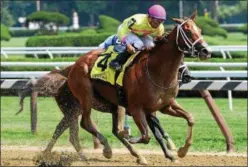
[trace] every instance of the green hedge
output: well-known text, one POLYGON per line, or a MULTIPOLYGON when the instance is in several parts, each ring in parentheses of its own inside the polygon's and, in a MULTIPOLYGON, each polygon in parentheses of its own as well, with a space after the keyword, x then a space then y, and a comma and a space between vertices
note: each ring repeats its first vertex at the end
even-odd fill
POLYGON ((83 30, 79 33, 82 35, 86 35, 91 34, 89 35, 97 34, 98 33, 96 29, 94 28, 88 28, 83 30))
POLYGON ((245 24, 245 25, 239 28, 244 34, 247 34, 248 32, 248 24, 245 24))
POLYGON ((53 22, 60 25, 67 25, 69 23, 69 19, 66 15, 58 13, 59 12, 51 12, 41 11, 37 11, 39 12, 34 12, 29 15, 28 15, 27 19, 28 23, 30 21, 34 21, 38 22, 41 21, 45 23, 48 23, 53 22))
POLYGON ((229 27, 221 27, 224 29, 229 33, 232 32, 243 32, 242 28, 240 27, 235 26, 231 26, 229 27))
POLYGON ((27 40, 26 45, 27 47, 48 46, 97 46, 101 43, 109 36, 115 33, 116 33, 117 29, 120 24, 121 23, 117 20, 113 18, 104 15, 100 15, 99 17, 100 25, 97 29, 93 28, 87 28, 83 30, 79 33, 64 33, 57 36, 53 35, 54 36, 39 36, 31 37, 27 40))
POLYGON ((101 33, 102 32, 108 32, 113 34, 117 32, 118 26, 121 24, 120 21, 117 20, 111 17, 104 15, 100 15, 99 18, 100 26, 98 30, 97 31, 101 33))
POLYGON ((25 37, 34 36, 37 32, 38 34, 38 30, 11 30, 11 33, 12 37, 25 37))
POLYGON ((66 34, 58 36, 37 36, 31 37, 27 40, 26 45, 27 47, 46 46, 96 46, 98 45, 105 40, 108 36, 113 35, 110 33, 103 33, 101 34, 74 34, 70 35, 66 34))
POLYGON ((4 40, 5 41, 9 41, 11 37, 8 27, 4 26, 6 25, 1 24, 1 41, 4 40))
POLYGON ((224 29, 219 27, 219 25, 216 21, 212 19, 199 16, 198 18, 197 16, 196 23, 199 27, 200 28, 202 29, 202 33, 203 35, 214 36, 221 36, 225 38, 227 38, 227 31, 224 29))

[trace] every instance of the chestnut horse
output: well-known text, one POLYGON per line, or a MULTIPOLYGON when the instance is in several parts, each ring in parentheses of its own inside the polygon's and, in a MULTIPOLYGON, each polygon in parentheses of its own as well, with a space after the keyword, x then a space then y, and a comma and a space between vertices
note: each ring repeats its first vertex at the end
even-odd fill
MULTIPOLYGON (((19 92, 20 98, 20 104, 21 108, 16 114, 16 115, 23 111, 24 105, 24 99, 28 96, 30 96, 33 91, 37 92, 41 95, 49 96, 53 96, 64 116, 56 127, 55 131, 50 141, 44 151, 45 154, 50 153, 55 144, 58 139, 65 131, 65 130, 69 128, 69 139, 73 146, 80 156, 81 160, 87 160, 82 150, 82 148, 79 142, 78 130, 78 117, 82 112, 81 106, 76 98, 72 94, 68 87, 67 80, 68 74, 72 66, 70 66, 62 70, 54 70, 43 76, 37 80, 32 80, 19 92)), ((93 105, 94 109, 104 112, 108 112, 110 105, 108 106, 109 103, 107 102, 96 94, 95 93, 93 101, 93 105)), ((167 133, 165 133, 157 118, 154 115, 153 120, 156 125, 162 136, 167 142, 169 149, 175 149, 175 146, 173 142, 170 138, 167 133)), ((119 118, 118 127, 121 134, 125 130, 123 126, 124 122, 125 111, 121 106, 118 111, 118 116, 119 118)), ((94 50, 89 53, 100 54, 104 50, 94 50)), ((94 142, 99 142, 98 140, 94 142)))
POLYGON ((123 81, 123 87, 125 96, 127 103, 127 113, 133 117, 135 123, 141 133, 141 137, 137 138, 126 139, 122 136, 118 134, 118 120, 117 105, 123 105, 119 100, 116 87, 101 81, 90 78, 90 72, 99 54, 89 53, 79 58, 71 68, 67 80, 69 89, 79 102, 82 109, 81 127, 99 139, 100 143, 104 145, 103 154, 106 158, 111 158, 112 154, 112 150, 108 143, 107 139, 93 126, 91 118, 91 109, 94 105, 93 100, 94 94, 97 94, 105 100, 109 111, 112 115, 113 123, 113 133, 129 150, 133 156, 135 156, 140 164, 147 164, 146 160, 134 150, 130 143, 148 143, 150 139, 148 132, 148 124, 160 145, 166 157, 173 161, 174 157, 163 143, 161 135, 153 115, 159 109, 162 113, 186 119, 188 123, 188 134, 185 145, 178 150, 178 157, 184 157, 187 153, 189 148, 192 143, 192 136, 194 121, 192 115, 185 111, 175 100, 179 88, 178 83, 178 70, 185 51, 186 52, 196 55, 202 60, 210 58, 211 54, 206 44, 201 35, 201 30, 195 25, 196 10, 190 18, 184 19, 172 18, 177 24, 168 36, 166 41, 161 39, 151 51, 142 51, 138 54, 131 67, 126 70, 123 81))

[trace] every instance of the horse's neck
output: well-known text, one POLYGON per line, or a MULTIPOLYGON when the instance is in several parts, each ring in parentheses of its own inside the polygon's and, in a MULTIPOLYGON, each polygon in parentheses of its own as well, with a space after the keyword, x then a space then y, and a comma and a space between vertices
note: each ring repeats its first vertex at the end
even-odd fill
POLYGON ((183 58, 183 54, 179 51, 175 42, 176 38, 176 32, 174 29, 169 36, 168 39, 168 43, 166 44, 161 44, 154 48, 154 52, 153 55, 149 56, 149 61, 148 65, 149 67, 149 71, 155 80, 159 83, 166 86, 173 82, 176 82, 177 78, 177 75, 180 64, 183 58))

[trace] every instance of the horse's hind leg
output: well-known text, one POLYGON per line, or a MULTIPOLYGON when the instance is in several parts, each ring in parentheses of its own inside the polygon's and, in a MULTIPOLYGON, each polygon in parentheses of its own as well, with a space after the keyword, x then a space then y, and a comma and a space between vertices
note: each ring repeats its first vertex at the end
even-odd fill
POLYGON ((185 118, 187 120, 188 124, 188 133, 186 141, 184 147, 181 147, 178 151, 178 156, 180 157, 184 157, 187 153, 193 141, 193 132, 194 120, 192 114, 191 114, 187 112, 178 104, 177 103, 174 99, 170 106, 168 106, 160 110, 162 113, 167 114, 172 116, 181 117, 185 118))
POLYGON ((82 118, 80 123, 81 127, 99 139, 100 143, 104 145, 103 154, 106 158, 111 158, 112 156, 112 152, 111 148, 108 143, 107 139, 100 133, 94 127, 92 123, 91 116, 91 111, 93 98, 93 94, 92 87, 90 79, 86 76, 83 74, 85 74, 84 70, 81 66, 77 65, 71 71, 68 78, 68 84, 70 89, 73 94, 78 100, 82 108, 82 118))
POLYGON ((69 126, 69 124, 68 119, 64 116, 57 126, 53 135, 52 138, 44 151, 45 152, 51 152, 51 151, 57 140, 69 126))
POLYGON ((120 116, 118 114, 117 110, 117 106, 113 106, 111 110, 112 114, 112 124, 113 124, 112 126, 113 130, 112 128, 112 133, 124 144, 129 151, 130 151, 131 155, 135 156, 137 158, 137 162, 142 165, 146 165, 147 163, 146 159, 137 152, 139 151, 136 151, 132 145, 128 142, 121 133, 122 132, 121 125, 119 125, 120 119, 119 121, 120 116))
POLYGON ((78 153, 82 161, 83 160, 87 160, 87 159, 84 155, 83 150, 82 152, 82 147, 80 146, 79 139, 78 130, 79 132, 78 123, 78 115, 77 115, 72 119, 74 120, 71 120, 69 132, 70 134, 70 139, 69 139, 72 144, 73 145, 75 149, 78 153))

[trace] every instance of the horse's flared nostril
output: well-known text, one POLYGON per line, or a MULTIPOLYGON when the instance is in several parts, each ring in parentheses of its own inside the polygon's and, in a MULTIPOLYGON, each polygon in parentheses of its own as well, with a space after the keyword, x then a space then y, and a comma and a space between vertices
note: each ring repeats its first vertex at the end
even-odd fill
POLYGON ((204 55, 209 55, 211 53, 207 50, 209 49, 203 48, 201 50, 201 54, 204 55))

